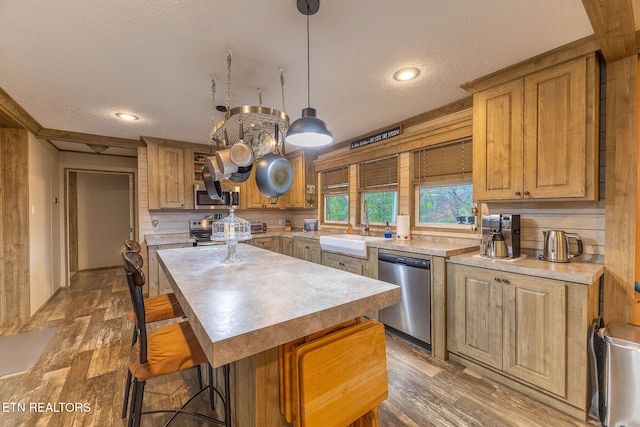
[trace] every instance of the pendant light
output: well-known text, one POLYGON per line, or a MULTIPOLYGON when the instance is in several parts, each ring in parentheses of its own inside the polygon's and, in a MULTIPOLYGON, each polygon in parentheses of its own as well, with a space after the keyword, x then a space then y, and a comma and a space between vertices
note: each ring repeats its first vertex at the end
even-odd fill
POLYGON ((302 110, 302 117, 293 122, 290 126, 286 134, 286 142, 292 145, 307 148, 312 148, 324 146, 330 144, 333 140, 332 134, 325 122, 320 119, 316 116, 316 110, 310 107, 310 79, 309 16, 316 13, 319 9, 319 0, 297 0, 297 7, 300 12, 307 17, 307 83, 308 89, 307 94, 308 102, 308 106, 302 110))

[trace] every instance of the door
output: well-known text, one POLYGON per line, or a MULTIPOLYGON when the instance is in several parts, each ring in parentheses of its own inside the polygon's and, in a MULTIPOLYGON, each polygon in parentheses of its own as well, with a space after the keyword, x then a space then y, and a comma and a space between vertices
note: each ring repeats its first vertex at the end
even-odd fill
POLYGON ((129 173, 118 173, 79 171, 69 171, 67 194, 68 205, 69 233, 68 238, 70 271, 76 271, 122 265, 121 254, 124 240, 133 238, 134 223, 133 206, 133 175, 129 173))
POLYGON ((566 396, 565 378, 566 374, 566 286, 564 282, 543 279, 526 276, 504 275, 504 349, 503 370, 532 384, 539 386, 560 396, 566 396))
POLYGON ((474 95, 473 146, 474 200, 499 200, 517 199, 522 197, 523 176, 522 172, 523 152, 523 80, 517 80, 479 92, 474 95))
POLYGON ((497 273, 487 270, 456 266, 455 271, 455 314, 457 346, 459 352, 488 365, 501 369, 503 362, 502 357, 503 349, 502 285, 496 278, 497 273))
POLYGON ((586 129, 587 107, 586 58, 581 58, 525 77, 524 159, 524 190, 533 198, 586 197, 586 129))

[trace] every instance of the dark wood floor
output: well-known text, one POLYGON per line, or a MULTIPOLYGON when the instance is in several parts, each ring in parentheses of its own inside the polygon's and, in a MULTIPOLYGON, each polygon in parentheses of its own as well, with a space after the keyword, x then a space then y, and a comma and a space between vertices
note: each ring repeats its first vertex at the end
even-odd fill
MULTIPOLYGON (((131 327, 125 317, 130 305, 122 268, 113 268, 75 274, 70 289, 61 289, 20 332, 58 327, 58 331, 34 368, 26 372, 0 378, 0 426, 122 426, 127 424, 120 417, 126 367, 126 356, 130 345, 131 327), (66 412, 60 403, 90 404, 90 412, 66 412), (49 408, 58 412, 29 412, 29 404, 59 404, 49 408), (25 403, 27 412, 11 411, 9 402, 25 403)), ((389 397, 380 407, 380 427, 415 426, 592 426, 598 423, 585 423, 555 411, 512 390, 480 377, 453 363, 436 361, 418 347, 394 335, 387 334, 389 382, 389 397)), ((198 389, 193 370, 148 382, 144 401, 145 409, 177 406, 198 389)), ((166 415, 143 416, 143 426, 163 425, 166 415)), ((182 415, 175 426, 211 425, 182 415)), ((194 402, 195 409, 205 411, 206 399, 194 402)), ((17 332, 4 329, 3 334, 17 332)))

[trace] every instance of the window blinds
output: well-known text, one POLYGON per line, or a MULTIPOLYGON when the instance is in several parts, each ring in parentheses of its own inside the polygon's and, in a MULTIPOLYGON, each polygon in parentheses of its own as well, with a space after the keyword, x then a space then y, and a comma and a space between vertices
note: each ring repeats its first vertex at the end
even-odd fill
POLYGON ((472 140, 466 139, 419 150, 414 152, 414 184, 441 182, 464 181, 470 180, 472 176, 472 140))
POLYGON ((379 187, 384 187, 397 186, 398 180, 398 160, 397 155, 393 155, 393 156, 360 163, 358 168, 359 174, 359 185, 360 189, 369 189, 379 187))
POLYGON ((347 191, 348 185, 348 178, 349 172, 348 166, 341 168, 322 172, 321 179, 322 177, 322 188, 324 193, 341 192, 347 191))

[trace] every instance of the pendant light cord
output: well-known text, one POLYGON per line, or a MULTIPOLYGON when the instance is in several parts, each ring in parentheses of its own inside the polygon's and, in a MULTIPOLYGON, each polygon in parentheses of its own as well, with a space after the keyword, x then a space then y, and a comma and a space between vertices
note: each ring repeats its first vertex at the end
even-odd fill
POLYGON ((308 1, 307 2, 307 63, 308 97, 308 106, 310 109, 310 28, 309 30, 310 26, 309 24, 310 20, 310 7, 308 1))

